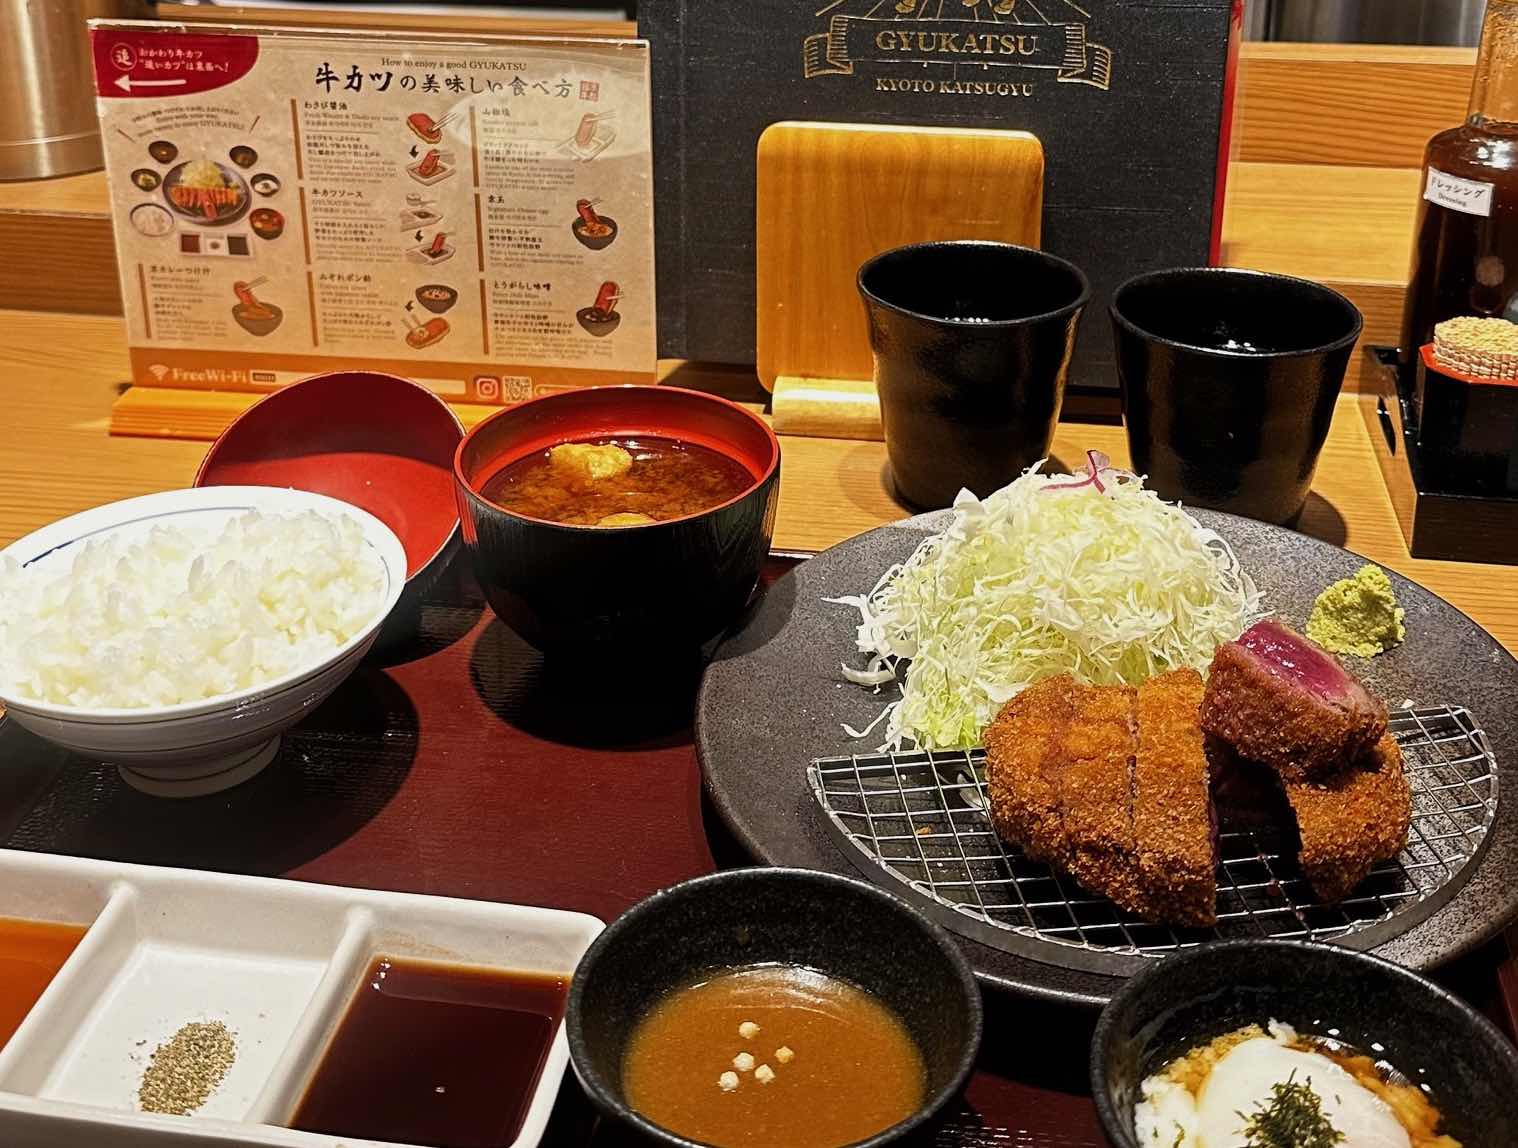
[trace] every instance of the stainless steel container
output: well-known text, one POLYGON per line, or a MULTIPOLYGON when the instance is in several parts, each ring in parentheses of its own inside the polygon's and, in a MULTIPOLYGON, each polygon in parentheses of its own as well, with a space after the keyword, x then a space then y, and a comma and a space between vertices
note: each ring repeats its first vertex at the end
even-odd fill
POLYGON ((102 161, 86 20, 97 17, 136 18, 148 13, 142 0, 0 0, 0 180, 47 178, 100 168, 102 161))
POLYGON ((1474 45, 1478 42, 1486 0, 1246 0, 1247 30, 1251 38, 1284 41, 1413 44, 1474 45))

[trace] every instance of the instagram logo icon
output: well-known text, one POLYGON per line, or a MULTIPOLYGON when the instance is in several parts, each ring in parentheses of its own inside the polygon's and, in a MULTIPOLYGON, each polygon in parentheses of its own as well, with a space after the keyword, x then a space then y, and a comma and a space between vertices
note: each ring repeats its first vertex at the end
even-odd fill
POLYGON ((483 401, 498 401, 501 394, 501 386, 499 378, 494 376, 476 376, 473 381, 477 397, 483 401))

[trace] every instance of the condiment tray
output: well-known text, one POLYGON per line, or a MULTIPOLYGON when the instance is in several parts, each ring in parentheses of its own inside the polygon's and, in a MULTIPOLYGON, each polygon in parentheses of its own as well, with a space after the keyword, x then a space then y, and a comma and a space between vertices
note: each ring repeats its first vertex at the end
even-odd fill
MULTIPOLYGON (((359 1146, 378 1142, 285 1128, 337 1026, 373 960, 380 956, 562 976, 566 980, 603 925, 595 917, 573 912, 0 850, 0 917, 79 925, 87 931, 0 1052, 0 1143, 9 1148, 48 1148, 65 1143, 104 1148, 159 1144, 212 1145, 359 1146), (186 1024, 218 1021, 235 1035, 235 1057, 217 1089, 192 1116, 141 1112, 137 1090, 154 1051, 186 1024)), ((558 1026, 513 1148, 530 1148, 540 1141, 568 1062, 567 1039, 558 1026)))

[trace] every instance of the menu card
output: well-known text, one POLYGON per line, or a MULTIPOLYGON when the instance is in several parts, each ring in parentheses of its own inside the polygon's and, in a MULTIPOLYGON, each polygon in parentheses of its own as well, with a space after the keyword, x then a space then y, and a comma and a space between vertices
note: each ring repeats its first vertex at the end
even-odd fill
POLYGON ((266 391, 322 371, 360 368, 399 374, 463 401, 504 404, 576 386, 652 380, 656 369, 648 50, 645 41, 366 33, 92 21, 98 101, 134 380, 147 386, 266 391))

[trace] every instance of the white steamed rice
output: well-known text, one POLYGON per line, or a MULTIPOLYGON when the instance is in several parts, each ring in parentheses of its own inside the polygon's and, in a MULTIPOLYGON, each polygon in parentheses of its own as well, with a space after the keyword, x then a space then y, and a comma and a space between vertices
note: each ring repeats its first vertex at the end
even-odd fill
POLYGON ((251 511, 227 522, 222 530, 160 524, 135 543, 108 536, 82 544, 66 567, 24 568, 8 556, 0 568, 0 695, 79 707, 153 707, 202 700, 256 686, 318 664, 371 623, 385 602, 385 567, 354 520, 309 511, 283 516, 251 511))

